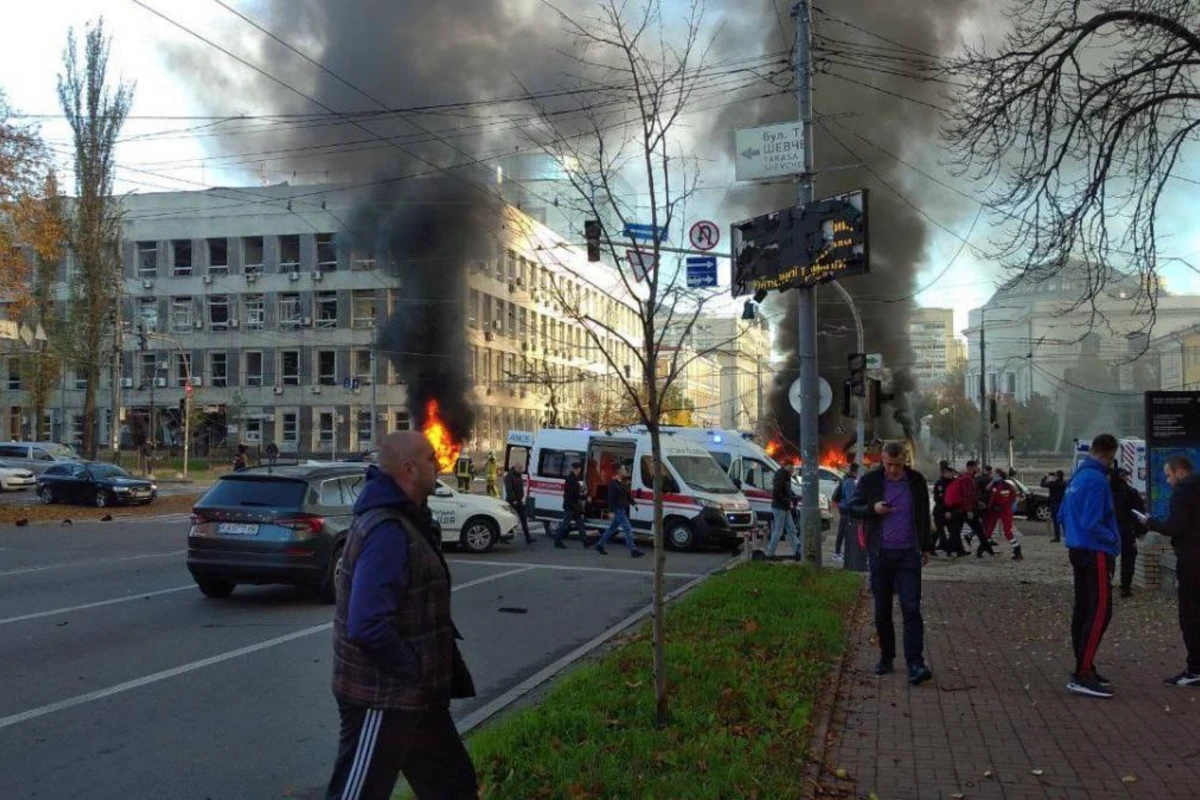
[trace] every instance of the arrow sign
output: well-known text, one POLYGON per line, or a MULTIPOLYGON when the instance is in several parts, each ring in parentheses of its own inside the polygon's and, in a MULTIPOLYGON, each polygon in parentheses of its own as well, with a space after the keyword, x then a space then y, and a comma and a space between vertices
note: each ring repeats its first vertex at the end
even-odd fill
POLYGON ((760 155, 761 155, 761 150, 754 148, 748 148, 740 153, 743 158, 752 159, 760 155))
POLYGON ((660 242, 668 240, 665 230, 661 227, 657 227, 649 224, 644 224, 626 223, 624 230, 624 235, 628 238, 637 241, 653 241, 657 232, 657 237, 660 242))
POLYGON ((687 282, 688 288, 694 288, 713 287, 717 286, 717 265, 715 256, 694 256, 686 258, 687 282))

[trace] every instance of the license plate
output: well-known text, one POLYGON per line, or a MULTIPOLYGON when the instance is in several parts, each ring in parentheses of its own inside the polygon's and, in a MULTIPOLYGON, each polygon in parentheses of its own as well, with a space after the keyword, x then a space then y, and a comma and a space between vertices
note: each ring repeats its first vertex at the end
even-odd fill
POLYGON ((226 523, 219 523, 217 527, 217 532, 221 534, 245 536, 250 536, 257 535, 260 527, 256 524, 226 523))

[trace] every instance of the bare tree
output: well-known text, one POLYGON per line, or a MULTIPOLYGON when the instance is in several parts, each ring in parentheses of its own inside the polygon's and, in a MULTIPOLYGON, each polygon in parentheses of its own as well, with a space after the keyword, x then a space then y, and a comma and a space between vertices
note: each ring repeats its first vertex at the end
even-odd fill
POLYGON ((107 351, 106 343, 119 315, 118 301, 121 278, 119 243, 121 217, 118 204, 113 197, 116 140, 129 112, 133 96, 133 86, 123 82, 110 85, 107 72, 111 40, 104 36, 103 20, 87 25, 81 65, 74 30, 70 31, 64 55, 64 71, 58 78, 59 100, 73 134, 73 157, 76 189, 67 224, 67 240, 74 255, 76 268, 67 315, 74 345, 69 355, 86 380, 83 439, 83 452, 89 459, 97 456, 96 394, 107 351))
POLYGON ((988 206, 1003 217, 994 253, 1018 277, 1040 282, 1071 265, 1071 273, 1086 284, 1074 307, 1090 305, 1093 322, 1102 315, 1096 302, 1114 282, 1130 283, 1124 271, 1136 273, 1135 301, 1146 331, 1153 327, 1159 288, 1158 212, 1184 147, 1200 123, 1200 37, 1196 33, 1200 8, 1188 0, 1143 0, 1133 3, 1110 0, 1086 5, 1075 0, 1018 0, 1009 13, 1011 29, 995 53, 972 48, 946 71, 967 82, 945 133, 961 172, 988 183, 988 206))
POLYGON ((649 434, 653 466, 654 601, 653 634, 656 725, 669 722, 667 680, 664 658, 664 576, 665 566, 662 452, 660 426, 672 388, 696 352, 680 344, 689 342, 699 314, 716 293, 692 290, 665 264, 662 233, 682 223, 683 210, 695 192, 698 173, 693 163, 675 153, 678 124, 700 82, 707 49, 701 39, 701 9, 697 2, 668 29, 659 0, 647 0, 637 9, 617 0, 602 0, 588 18, 578 20, 558 10, 559 17, 576 43, 581 85, 592 90, 569 109, 536 105, 537 119, 529 134, 540 148, 562 165, 579 201, 576 210, 592 219, 606 220, 623 229, 628 222, 648 222, 656 233, 643 247, 642 268, 626 261, 623 243, 617 230, 608 230, 602 244, 615 268, 616 286, 601 288, 587 270, 565 259, 561 249, 540 249, 539 257, 636 309, 637 336, 627 337, 608 303, 590 309, 558 282, 550 289, 565 313, 583 327, 649 434), (647 204, 641 210, 617 188, 618 176, 633 175, 647 204), (625 371, 621 344, 633 348, 636 370, 625 371))

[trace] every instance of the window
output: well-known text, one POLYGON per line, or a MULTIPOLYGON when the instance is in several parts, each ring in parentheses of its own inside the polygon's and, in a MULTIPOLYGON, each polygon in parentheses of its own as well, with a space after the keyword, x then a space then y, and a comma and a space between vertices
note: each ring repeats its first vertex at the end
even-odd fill
POLYGON ((158 303, 156 298, 143 298, 139 300, 139 319, 144 330, 155 333, 158 329, 158 303))
POLYGON ((248 443, 257 444, 262 442, 262 422, 261 418, 253 417, 248 417, 243 420, 244 427, 243 430, 243 440, 248 443))
POLYGON ((351 366, 351 378, 358 381, 360 385, 370 385, 372 377, 372 353, 368 350, 354 350, 351 354, 352 363, 351 366))
POLYGON ((317 270, 321 273, 335 271, 338 263, 335 233, 319 233, 315 236, 316 244, 317 270))
POLYGON ((375 328, 376 313, 375 294, 374 290, 368 289, 366 290, 353 290, 352 295, 352 327, 358 329, 375 328))
POLYGON ((302 316, 302 310, 300 296, 296 293, 285 293, 279 295, 278 304, 279 327, 300 327, 302 316))
POLYGON ((280 449, 284 451, 296 451, 298 444, 298 414, 291 412, 281 414, 280 449))
POLYGON ((193 326, 193 302, 191 296, 177 296, 171 298, 171 329, 176 332, 190 331, 193 326))
POLYGON ((758 489, 770 489, 773 481, 773 472, 762 462, 753 459, 743 458, 742 463, 742 479, 744 484, 758 489))
POLYGON ((393 417, 393 432, 406 431, 411 429, 410 417, 407 412, 394 412, 393 417))
POLYGON ((297 350, 285 350, 280 352, 280 375, 281 385, 288 386, 300 386, 300 352, 297 350))
POLYGON ((87 376, 81 368, 76 368, 72 370, 72 385, 74 389, 79 391, 86 390, 87 386, 87 376))
POLYGON ((176 385, 181 386, 185 385, 191 375, 190 359, 190 355, 176 353, 174 357, 175 363, 176 385))
POLYGON ((317 366, 317 384, 325 386, 333 386, 337 384, 336 351, 332 350, 318 350, 316 354, 317 366))
POLYGON ((359 410, 356 415, 356 432, 357 440, 360 444, 372 441, 372 425, 371 414, 369 410, 359 410))
POLYGON ((22 384, 19 358, 11 357, 8 360, 8 374, 7 385, 8 389, 16 391, 22 389, 22 384))
POLYGON ((214 352, 209 355, 210 363, 210 382, 213 387, 226 387, 228 384, 228 357, 227 353, 221 352, 214 352))
POLYGON ((281 272, 289 272, 298 270, 300 262, 300 239, 299 235, 282 235, 279 237, 280 251, 280 268, 281 272))
POLYGON ((173 257, 173 274, 176 276, 190 276, 192 273, 192 244, 191 240, 182 240, 172 240, 171 244, 173 257))
POLYGON ((245 353, 244 382, 245 386, 259 387, 263 386, 263 355, 261 351, 250 351, 245 353))
POLYGON ((586 463, 586 454, 578 451, 565 451, 544 449, 540 452, 537 476, 542 477, 564 478, 570 473, 571 467, 574 463, 586 463))
POLYGON ((332 329, 337 327, 338 320, 337 299, 337 293, 333 291, 317 292, 314 297, 316 323, 316 327, 322 329, 332 329))
POLYGON ((363 242, 359 242, 354 245, 352 254, 353 264, 353 269, 358 270, 367 270, 374 269, 376 265, 376 255, 374 245, 363 242))
POLYGON ((243 325, 248 330, 263 330, 265 326, 265 300, 263 294, 246 294, 243 299, 243 325))
POLYGON ((325 507, 341 507, 353 505, 354 499, 351 495, 349 480, 344 477, 322 481, 319 486, 318 504, 325 507))
POLYGON ((223 238, 209 238, 207 243, 209 258, 209 274, 214 275, 224 275, 228 274, 228 240, 223 238))
POLYGON ((470 289, 468 295, 467 314, 469 327, 475 328, 479 328, 479 308, 480 296, 478 290, 470 289))
POLYGON ((333 442, 334 436, 334 416, 332 412, 320 412, 318 415, 318 441, 322 444, 327 445, 333 442))
POLYGON ((137 273, 138 278, 152 278, 157 277, 157 241, 139 241, 136 243, 137 273))
POLYGON ((140 388, 148 388, 154 384, 154 380, 157 376, 157 353, 141 353, 139 359, 139 370, 138 381, 140 388))
POLYGON ((264 237, 260 236, 242 237, 243 257, 243 265, 245 274, 257 274, 263 272, 264 256, 264 237))
POLYGON ((212 330, 227 330, 229 326, 229 304, 228 295, 211 295, 207 297, 208 311, 208 318, 209 324, 212 330))
MULTIPOLYGON (((81 414, 72 414, 70 420, 70 425, 69 444, 74 447, 82 449, 84 425, 84 416, 81 414)), ((77 477, 84 477, 87 471, 87 467, 78 466, 76 472, 84 473, 77 477)))
MULTIPOLYGON (((653 462, 651 456, 643 456, 641 460, 641 476, 642 484, 646 487, 653 487, 653 462)), ((672 476, 665 463, 662 465, 663 493, 679 494, 680 490, 678 483, 672 476)), ((715 465, 713 469, 717 469, 715 465)))

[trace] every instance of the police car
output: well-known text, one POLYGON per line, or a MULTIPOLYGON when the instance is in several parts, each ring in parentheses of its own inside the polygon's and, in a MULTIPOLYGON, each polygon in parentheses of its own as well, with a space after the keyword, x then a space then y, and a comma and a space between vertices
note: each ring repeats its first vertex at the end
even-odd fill
POLYGON ((499 541, 512 541, 519 519, 507 503, 488 496, 461 493, 438 480, 434 495, 429 498, 428 504, 435 519, 441 526, 443 533, 442 541, 446 544, 457 544, 471 552, 480 553, 487 552, 499 541))

